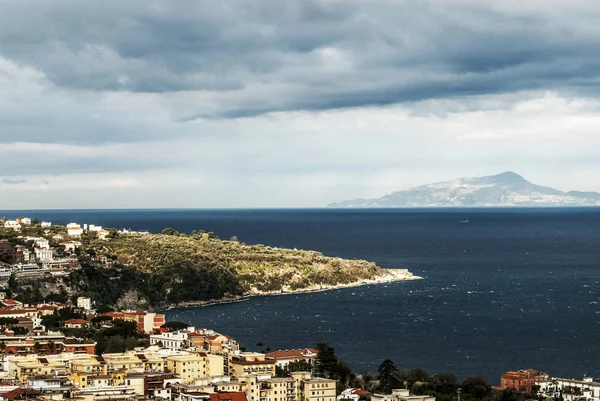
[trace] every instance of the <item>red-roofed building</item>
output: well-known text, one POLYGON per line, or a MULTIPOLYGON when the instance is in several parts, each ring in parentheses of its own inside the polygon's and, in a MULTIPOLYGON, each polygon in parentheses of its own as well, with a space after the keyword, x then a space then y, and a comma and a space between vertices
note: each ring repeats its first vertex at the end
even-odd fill
POLYGON ((314 348, 305 348, 303 349, 281 350, 272 352, 265 354, 266 358, 275 360, 277 365, 281 368, 285 369, 290 362, 303 361, 312 364, 318 353, 318 350, 314 348))
POLYGON ((510 389, 518 392, 527 393, 532 393, 537 391, 537 381, 548 379, 548 375, 543 372, 537 371, 533 369, 526 369, 528 370, 513 371, 507 372, 502 375, 501 378, 500 390, 510 389))
POLYGON ((227 392, 223 393, 211 393, 210 396, 210 400, 213 401, 248 401, 245 393, 243 392, 227 392))
POLYGON ((35 398, 42 393, 41 392, 30 388, 17 388, 0 394, 0 400, 22 400, 35 398))
POLYGON ((64 322, 66 328, 85 328, 89 327, 89 323, 87 320, 81 319, 69 319, 64 322))
POLYGON ((357 401, 362 397, 366 397, 368 394, 368 392, 364 390, 356 388, 349 388, 345 390, 341 392, 341 393, 337 398, 338 401, 357 401))
POLYGON ((20 302, 14 299, 5 299, 3 302, 5 306, 10 307, 14 307, 12 308, 18 307, 22 307, 23 303, 20 302))
POLYGON ((40 305, 42 306, 38 306, 37 309, 40 315, 43 316, 50 315, 54 313, 58 308, 57 306, 51 305, 40 305))

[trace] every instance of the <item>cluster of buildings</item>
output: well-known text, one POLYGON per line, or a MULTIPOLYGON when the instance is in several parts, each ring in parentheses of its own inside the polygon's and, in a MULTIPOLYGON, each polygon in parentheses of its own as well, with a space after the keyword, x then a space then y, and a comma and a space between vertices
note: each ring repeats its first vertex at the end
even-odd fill
MULTIPOLYGON (((23 278, 41 277, 47 274, 58 276, 68 275, 72 269, 80 268, 77 255, 82 246, 81 239, 84 234, 92 235, 96 238, 102 240, 109 240, 111 236, 111 231, 94 224, 69 223, 65 226, 58 226, 46 221, 38 222, 27 217, 21 217, 15 220, 0 219, 0 230, 14 231, 18 233, 29 233, 33 231, 44 234, 37 236, 18 235, 16 241, 0 240, 0 267, 0 282, 7 281, 10 277, 23 278)), ((146 231, 136 231, 125 229, 116 232, 122 235, 142 235, 149 233, 146 231)), ((105 257, 100 256, 96 262, 102 265, 110 266, 113 262, 105 257)))
POLYGON ((600 382, 595 382, 592 377, 584 377, 582 380, 574 379, 552 377, 543 372, 532 369, 524 369, 524 370, 505 372, 501 377, 501 382, 497 389, 502 390, 509 389, 518 392, 532 394, 536 394, 540 397, 557 400, 562 398, 565 401, 600 401, 600 382))
POLYGON ((74 399, 81 400, 148 400, 171 401, 334 401, 336 397, 336 381, 312 376, 311 372, 296 372, 287 377, 276 377, 276 366, 284 366, 293 360, 313 361, 316 356, 316 349, 289 350, 277 351, 269 354, 241 351, 238 343, 231 337, 209 329, 188 328, 169 332, 165 326, 165 315, 153 312, 125 311, 96 314, 91 298, 79 297, 75 305, 53 304, 27 305, 12 299, 4 299, 0 314, 0 401, 25 399, 50 400, 74 399), (86 329, 98 324, 110 326, 115 318, 135 322, 139 332, 148 334, 149 346, 136 348, 125 352, 96 354, 96 341, 65 335, 69 331, 60 329, 48 330, 43 326, 45 316, 59 314, 64 307, 70 308, 85 318, 64 320, 64 327, 70 329, 86 329), (16 334, 16 327, 23 327, 26 334, 16 334), (92 320, 98 316, 105 316, 110 319, 92 320))

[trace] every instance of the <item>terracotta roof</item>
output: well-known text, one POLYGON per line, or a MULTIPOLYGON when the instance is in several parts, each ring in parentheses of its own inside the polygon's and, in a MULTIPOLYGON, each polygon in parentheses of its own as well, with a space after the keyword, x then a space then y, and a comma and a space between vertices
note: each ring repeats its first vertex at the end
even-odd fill
POLYGON ((33 312, 37 312, 37 310, 35 309, 14 309, 4 308, 0 308, 0 315, 7 314, 13 315, 14 314, 24 314, 33 312))
POLYGON ((211 393, 210 395, 211 401, 247 401, 246 394, 243 392, 227 392, 225 393, 211 393))
POLYGON ((305 349, 282 350, 271 352, 266 354, 266 357, 276 359, 304 359, 308 357, 308 355, 313 356, 318 353, 318 350, 313 348, 303 348, 305 349))
POLYGON ((19 388, 3 393, 1 393, 0 396, 1 397, 12 400, 14 399, 25 398, 28 396, 38 395, 41 394, 40 392, 29 388, 19 388))
POLYGON ((86 320, 82 319, 70 319, 63 322, 66 324, 86 324, 90 323, 86 320))
POLYGON ((22 303, 13 299, 5 299, 3 302, 4 304, 9 305, 18 305, 22 304, 22 303))

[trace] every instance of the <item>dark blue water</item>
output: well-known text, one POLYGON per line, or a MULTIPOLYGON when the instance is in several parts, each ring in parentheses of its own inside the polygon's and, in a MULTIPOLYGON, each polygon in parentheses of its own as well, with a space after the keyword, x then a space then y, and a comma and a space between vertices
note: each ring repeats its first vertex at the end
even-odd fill
POLYGON ((230 334, 250 350, 260 341, 273 349, 310 346, 322 338, 334 345, 337 354, 347 360, 356 371, 367 370, 374 371, 384 358, 391 358, 402 368, 422 367, 431 373, 445 371, 464 376, 478 374, 495 383, 503 371, 530 367, 543 370, 555 376, 580 377, 586 374, 600 377, 600 367, 595 359, 600 351, 600 209, 469 209, 463 210, 338 211, 334 210, 264 211, 143 211, 3 212, 11 217, 24 214, 64 223, 72 220, 120 228, 127 227, 157 231, 168 226, 183 231, 202 229, 213 231, 225 238, 235 235, 243 242, 319 250, 328 255, 372 260, 384 267, 407 268, 425 280, 347 289, 321 293, 256 298, 235 304, 169 311, 169 317, 230 334))

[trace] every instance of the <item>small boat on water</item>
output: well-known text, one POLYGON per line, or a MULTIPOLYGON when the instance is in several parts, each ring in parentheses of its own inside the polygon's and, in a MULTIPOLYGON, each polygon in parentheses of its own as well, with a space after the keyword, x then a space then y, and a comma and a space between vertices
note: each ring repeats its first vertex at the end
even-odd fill
POLYGON ((461 220, 460 223, 469 223, 469 220, 461 220))

